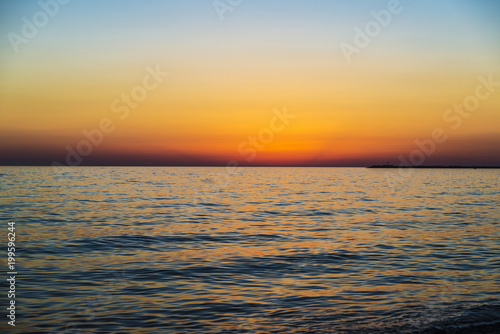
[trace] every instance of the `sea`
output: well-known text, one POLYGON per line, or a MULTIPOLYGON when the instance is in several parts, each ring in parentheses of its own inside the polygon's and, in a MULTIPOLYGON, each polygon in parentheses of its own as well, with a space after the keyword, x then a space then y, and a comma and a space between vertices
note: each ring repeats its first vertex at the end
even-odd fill
POLYGON ((8 333, 500 333, 500 169, 421 169, 400 171, 396 169, 276 167, 0 167, 0 227, 3 231, 2 250, 0 332, 8 333), (15 223, 15 327, 8 324, 9 289, 7 261, 8 229, 11 222, 15 223))

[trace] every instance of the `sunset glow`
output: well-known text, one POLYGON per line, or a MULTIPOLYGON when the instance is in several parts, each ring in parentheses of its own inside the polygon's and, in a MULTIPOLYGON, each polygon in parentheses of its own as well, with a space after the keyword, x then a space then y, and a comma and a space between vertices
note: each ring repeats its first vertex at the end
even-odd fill
POLYGON ((10 1, 0 3, 2 38, 0 42, 0 154, 2 164, 68 164, 68 152, 80 150, 80 159, 73 159, 73 165, 224 165, 233 159, 244 165, 361 166, 377 163, 399 163, 398 156, 409 158, 412 151, 419 148, 415 141, 429 141, 435 128, 443 129, 446 139, 424 158, 426 164, 500 165, 500 24, 497 17, 500 7, 496 1, 401 1, 388 24, 348 61, 340 46, 344 43, 355 45, 357 27, 363 31, 368 22, 376 20, 372 14, 391 8, 388 1, 367 1, 355 4, 342 1, 244 1, 220 18, 211 1, 145 1, 105 2, 94 0, 59 3, 57 13, 30 38, 21 43, 11 33, 23 37, 24 16, 30 21, 42 9, 37 1, 10 1), (273 131, 270 121, 284 110, 295 117, 276 123, 273 131), (453 109, 455 104, 468 104, 472 111, 453 109), (92 148, 85 147, 81 141, 90 141, 92 148), (470 96, 477 97, 478 105, 474 106, 470 96))

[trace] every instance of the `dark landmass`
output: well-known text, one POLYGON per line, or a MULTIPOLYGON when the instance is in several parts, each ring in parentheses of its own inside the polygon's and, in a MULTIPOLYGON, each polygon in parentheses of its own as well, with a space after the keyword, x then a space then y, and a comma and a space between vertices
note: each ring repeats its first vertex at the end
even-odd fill
POLYGON ((432 166, 399 166, 388 164, 384 164, 386 165, 373 165, 366 168, 410 168, 431 169, 500 169, 500 166, 461 166, 457 165, 453 166, 442 166, 438 165, 432 166))

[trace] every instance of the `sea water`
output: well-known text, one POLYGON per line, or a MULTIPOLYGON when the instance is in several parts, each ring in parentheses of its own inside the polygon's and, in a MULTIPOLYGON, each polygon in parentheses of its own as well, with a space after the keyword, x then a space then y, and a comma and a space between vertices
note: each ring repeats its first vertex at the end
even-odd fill
POLYGON ((500 333, 500 170, 429 169, 410 171, 395 187, 388 181, 398 170, 354 168, 240 168, 230 171, 223 167, 76 167, 59 170, 49 167, 0 167, 0 219, 5 234, 2 248, 6 259, 8 221, 16 222, 16 327, 7 325, 6 311, 7 273, 3 279, 1 330, 10 332, 63 333, 458 333, 500 333))

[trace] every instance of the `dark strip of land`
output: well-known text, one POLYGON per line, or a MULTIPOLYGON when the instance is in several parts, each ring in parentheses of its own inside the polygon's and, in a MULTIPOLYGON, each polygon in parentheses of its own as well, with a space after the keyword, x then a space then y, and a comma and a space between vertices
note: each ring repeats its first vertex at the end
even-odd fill
POLYGON ((500 166, 457 166, 459 165, 453 166, 442 166, 438 165, 432 166, 399 166, 387 164, 385 165, 373 165, 366 168, 410 168, 431 169, 500 169, 500 166))

